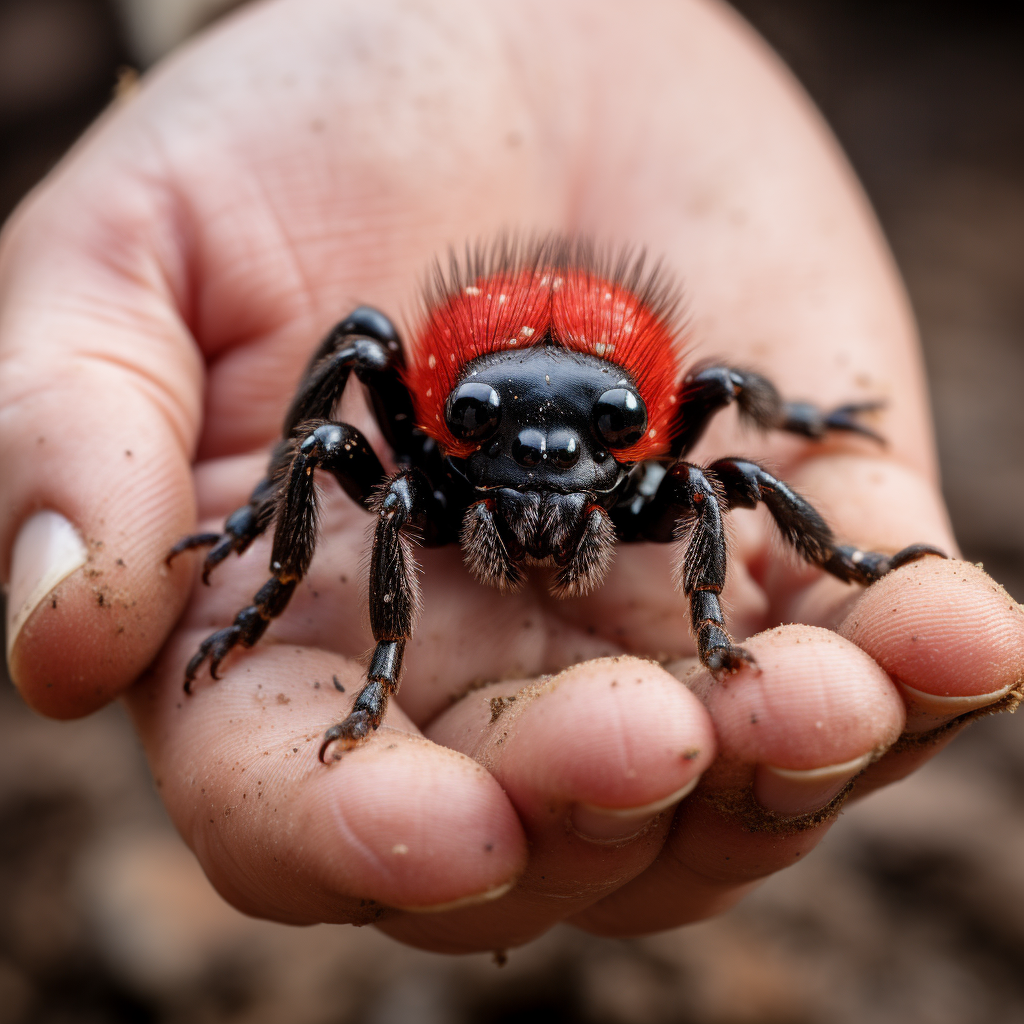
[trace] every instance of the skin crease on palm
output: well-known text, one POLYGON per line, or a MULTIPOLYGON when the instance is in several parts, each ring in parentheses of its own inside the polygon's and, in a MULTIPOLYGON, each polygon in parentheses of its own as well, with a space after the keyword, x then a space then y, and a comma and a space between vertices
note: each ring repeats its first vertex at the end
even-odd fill
MULTIPOLYGON (((882 397, 888 406, 872 420, 890 444, 838 437, 821 444, 749 431, 723 413, 692 458, 758 457, 814 501, 845 540, 888 552, 918 540, 956 551, 939 495, 921 364, 907 301, 868 205, 825 126, 778 62, 728 8, 705 2, 543 2, 281 0, 247 7, 146 77, 138 94, 119 101, 7 224, 0 256, 0 548, 8 562, 20 525, 39 508, 60 512, 85 538, 90 560, 51 592, 18 632, 9 660, 21 694, 43 714, 75 718, 124 693, 171 816, 222 895, 246 912, 288 922, 373 922, 403 942, 443 951, 507 948, 564 920, 605 935, 633 935, 697 920, 724 910, 760 879, 804 856, 829 826, 797 815, 824 806, 857 772, 856 793, 902 777, 942 744, 890 745, 1001 698, 1024 674, 1024 615, 979 568, 929 557, 895 572, 865 592, 798 565, 760 512, 733 513, 726 604, 731 628, 760 664, 716 684, 694 663, 684 600, 672 585, 673 550, 659 545, 620 547, 606 584, 586 600, 555 602, 539 572, 516 596, 474 583, 455 548, 421 552, 423 603, 397 703, 374 738, 327 768, 316 762, 319 737, 351 707, 370 645, 364 581, 371 519, 326 480, 322 539, 308 579, 259 645, 226 661, 222 680, 182 695, 182 668, 205 634, 227 623, 267 576, 268 539, 219 568, 209 589, 194 584, 195 558, 162 567, 171 544, 196 528, 213 529, 250 491, 309 352, 334 321, 362 302, 414 323, 424 270, 449 244, 494 237, 501 230, 578 232, 648 247, 685 286, 690 358, 715 357, 769 374, 787 396, 826 405, 882 397)), ((342 406, 388 458, 358 393, 342 406)))

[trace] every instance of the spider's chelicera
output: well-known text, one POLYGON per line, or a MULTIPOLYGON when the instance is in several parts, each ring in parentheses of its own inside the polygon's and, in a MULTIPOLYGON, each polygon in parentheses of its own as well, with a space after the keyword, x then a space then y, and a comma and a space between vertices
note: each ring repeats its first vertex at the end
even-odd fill
POLYGON ((602 583, 616 542, 667 543, 687 534, 678 579, 689 601, 698 657, 717 676, 754 662, 725 629, 719 598, 726 575, 725 513, 764 503, 784 537, 802 557, 844 581, 870 584, 895 567, 938 549, 918 543, 890 556, 839 544, 818 512, 784 483, 753 461, 726 457, 701 467, 685 460, 713 415, 733 402, 752 423, 819 439, 832 430, 877 437, 858 417, 878 403, 848 404, 826 413, 809 404, 785 402, 764 376, 720 364, 685 368, 673 321, 676 301, 657 270, 646 272, 643 258, 601 259, 588 244, 554 239, 526 247, 501 243, 435 274, 408 367, 396 329, 381 312, 362 306, 334 328, 315 352, 289 410, 265 477, 219 533, 185 537, 170 554, 208 545, 203 578, 232 551, 240 553, 274 524, 269 580, 228 627, 208 636, 186 668, 186 691, 206 660, 212 676, 232 647, 253 645, 285 607, 313 558, 318 527, 314 469, 332 473, 349 497, 377 515, 369 580, 370 623, 376 644, 363 687, 349 715, 326 732, 320 751, 356 744, 377 728, 399 683, 404 649, 412 631, 418 595, 410 539, 429 547, 460 543, 469 569, 479 580, 508 590, 522 584, 528 564, 551 565, 551 588, 558 596, 581 596, 602 583), (366 389, 377 421, 400 469, 390 476, 358 428, 331 418, 353 370, 366 389))

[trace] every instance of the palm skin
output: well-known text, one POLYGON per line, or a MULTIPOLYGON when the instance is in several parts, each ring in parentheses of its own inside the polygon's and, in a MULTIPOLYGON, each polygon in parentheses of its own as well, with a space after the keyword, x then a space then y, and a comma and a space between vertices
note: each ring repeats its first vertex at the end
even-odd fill
MULTIPOLYGON (((881 396, 889 403, 875 423, 890 445, 843 437, 820 444, 744 432, 729 413, 716 421, 693 461, 734 454, 761 459, 815 502, 844 540, 890 552, 917 540, 956 550, 938 494, 920 365, 905 299, 866 205, 823 127, 788 78, 728 10, 702 3, 640 5, 427 3, 404 7, 284 0, 248 9, 155 73, 138 95, 115 108, 7 226, 0 258, 0 474, 8 491, 0 549, 8 551, 31 509, 53 508, 73 523, 89 546, 89 560, 18 626, 9 658, 24 698, 44 713, 70 718, 124 692, 171 815, 222 894, 246 912, 290 922, 372 921, 405 942, 445 951, 508 947, 565 920, 607 935, 632 935, 709 916, 815 845, 831 819, 817 814, 857 773, 857 792, 896 779, 930 756, 940 742, 893 743, 1005 698, 1024 671, 1024 615, 975 567, 926 558, 864 591, 796 564, 760 513, 734 512, 726 602, 731 628, 760 664, 716 685, 693 663, 686 608, 665 546, 620 546, 606 584, 586 600, 553 601, 539 576, 513 596, 474 583, 456 547, 420 552, 424 598, 396 705, 375 737, 328 769, 315 756, 324 727, 343 716, 360 684, 369 637, 363 580, 370 518, 328 482, 321 543, 309 575, 262 643, 225 663, 222 681, 181 694, 182 667, 210 629, 226 625, 266 577, 267 539, 219 568, 209 589, 194 585, 188 558, 160 570, 172 543, 196 528, 215 529, 255 483, 307 355, 331 323, 362 302, 414 321, 418 281, 437 252, 509 228, 583 232, 647 245, 687 286, 692 360, 712 356, 768 374, 787 396, 833 405, 881 396), (60 445, 35 443, 39 423, 60 445)), ((388 457, 359 398, 350 393, 341 408, 388 457)))

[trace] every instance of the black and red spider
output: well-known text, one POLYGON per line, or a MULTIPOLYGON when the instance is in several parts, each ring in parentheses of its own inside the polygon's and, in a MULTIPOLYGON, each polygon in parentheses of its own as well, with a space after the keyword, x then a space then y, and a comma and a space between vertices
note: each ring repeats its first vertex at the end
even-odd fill
POLYGON ((726 631, 719 599, 726 575, 724 516, 731 508, 765 505, 785 538, 805 559, 844 581, 870 584, 892 569, 938 549, 917 543, 891 556, 837 544, 826 522, 810 504, 757 463, 731 457, 700 466, 684 461, 715 413, 732 403, 754 424, 820 439, 831 429, 878 437, 857 418, 878 403, 849 404, 825 413, 806 403, 783 402, 773 385, 759 374, 715 364, 684 370, 684 355, 673 323, 677 298, 657 269, 646 271, 644 257, 603 258, 586 242, 550 239, 526 246, 503 242, 436 271, 408 362, 392 321, 374 309, 361 306, 332 330, 313 355, 284 421, 283 436, 250 500, 226 519, 223 533, 187 536, 170 554, 208 545, 203 578, 232 551, 240 553, 274 523, 270 578, 229 626, 209 635, 186 667, 186 691, 207 659, 212 677, 232 647, 253 645, 285 607, 313 558, 317 534, 316 468, 331 473, 349 497, 377 515, 370 565, 369 610, 375 645, 364 685, 348 717, 325 733, 319 757, 336 741, 350 747, 377 728, 397 687, 418 601, 410 539, 429 547, 461 543, 467 567, 479 580, 509 590, 523 583, 525 565, 552 565, 551 589, 559 596, 581 596, 601 584, 617 541, 668 543, 688 532, 678 581, 689 601, 699 660, 717 675, 755 661, 726 631), (331 418, 353 370, 365 387, 381 430, 399 468, 390 476, 358 428, 331 418))

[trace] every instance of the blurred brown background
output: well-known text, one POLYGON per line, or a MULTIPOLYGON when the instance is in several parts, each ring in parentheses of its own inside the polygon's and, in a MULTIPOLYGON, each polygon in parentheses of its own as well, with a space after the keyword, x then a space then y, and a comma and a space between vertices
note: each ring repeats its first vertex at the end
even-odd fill
MULTIPOLYGON (((0 1022, 270 1021, 447 1024, 565 1021, 616 1024, 896 1024, 1024 1024, 1024 774, 1021 723, 1009 718, 983 720, 915 778, 848 811, 813 858, 770 882, 721 920, 644 940, 612 943, 563 929, 512 955, 501 971, 485 956, 451 960, 404 949, 365 928, 289 929, 243 918, 219 902, 164 818, 131 733, 117 707, 79 723, 48 723, 24 709, 9 686, 0 686, 0 1022)), ((1024 601, 1024 8, 1018 3, 978 3, 948 8, 925 2, 741 0, 736 5, 782 54, 831 122, 869 192, 900 263, 922 328, 947 495, 963 549, 1024 601)), ((199 0, 0 0, 0 221, 109 100, 121 66, 144 66, 232 1, 199 0)))

